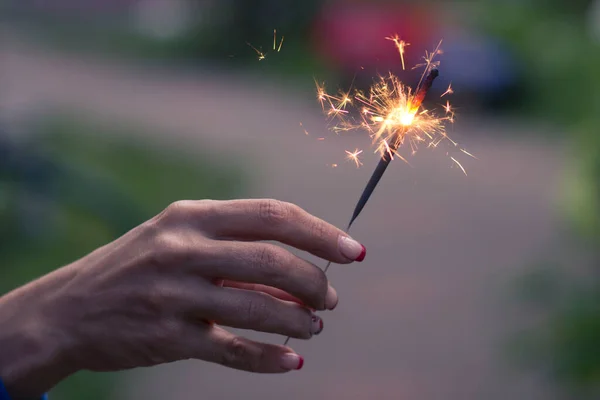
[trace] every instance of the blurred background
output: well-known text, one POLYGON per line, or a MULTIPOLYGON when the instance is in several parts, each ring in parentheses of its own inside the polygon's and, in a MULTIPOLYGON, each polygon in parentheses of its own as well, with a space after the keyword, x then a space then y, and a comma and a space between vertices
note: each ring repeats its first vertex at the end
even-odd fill
MULTIPOLYGON (((56 387, 52 399, 309 399, 599 399, 600 371, 600 0, 369 1, 365 0, 3 0, 0 7, 0 289, 3 293, 109 242, 178 199, 272 197, 290 201, 339 226, 344 226, 364 185, 377 162, 365 133, 332 134, 315 97, 314 80, 326 81, 329 89, 368 86, 373 76, 393 70, 408 83, 415 83, 415 71, 401 71, 397 50, 384 38, 397 33, 408 42, 406 64, 414 65, 443 38, 440 78, 430 99, 433 108, 450 82, 458 117, 450 135, 479 159, 461 158, 469 176, 465 177, 441 150, 418 152, 409 165, 399 162, 391 167, 352 232, 370 250, 365 265, 333 268, 330 276, 342 299, 336 312, 324 315, 326 330, 310 342, 292 341, 290 345, 307 359, 303 371, 282 376, 255 376, 193 361, 115 374, 80 373, 56 387), (360 170, 345 159, 345 149, 366 148, 360 170), (285 38, 280 52, 273 51, 273 30, 285 38)), ((279 343, 283 338, 251 333, 252 337, 279 343)))

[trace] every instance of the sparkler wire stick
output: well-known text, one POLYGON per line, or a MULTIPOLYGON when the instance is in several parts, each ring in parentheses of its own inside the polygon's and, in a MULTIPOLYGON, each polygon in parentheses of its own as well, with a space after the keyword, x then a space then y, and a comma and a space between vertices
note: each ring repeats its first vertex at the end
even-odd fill
MULTIPOLYGON (((396 134, 396 138, 389 147, 388 151, 384 152, 380 161, 375 169, 362 193, 360 198, 356 205, 353 213, 345 232, 348 233, 352 225, 363 210, 381 179, 387 168, 393 159, 393 155, 398 149, 401 143, 402 128, 396 134)), ((437 68, 433 68, 422 82, 417 91, 412 101, 412 107, 415 113, 423 102, 435 79, 439 76, 439 72, 437 68)), ((323 270, 326 274, 331 265, 330 261, 323 270)), ((286 346, 291 337, 287 337, 284 343, 286 346)))

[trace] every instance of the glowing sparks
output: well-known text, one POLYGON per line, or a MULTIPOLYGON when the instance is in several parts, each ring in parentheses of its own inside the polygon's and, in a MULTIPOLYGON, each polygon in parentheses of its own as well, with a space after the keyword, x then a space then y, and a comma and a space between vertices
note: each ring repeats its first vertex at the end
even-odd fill
POLYGON ((253 44, 247 43, 247 45, 253 49, 257 54, 258 56, 258 60, 261 61, 265 59, 266 59, 266 53, 264 53, 252 45, 253 44))
POLYGON ((309 133, 304 127, 302 122, 300 122, 299 125, 303 130, 306 136, 307 135, 308 137, 309 133))
POLYGON ((347 150, 345 151, 347 155, 347 159, 354 162, 355 163, 357 168, 358 168, 363 165, 359 158, 360 154, 362 154, 363 150, 356 149, 353 153, 347 150))
POLYGON ((386 39, 394 42, 395 45, 398 50, 401 60, 402 65, 402 69, 405 70, 405 62, 404 57, 405 51, 405 47, 409 46, 410 44, 400 39, 398 35, 396 35, 392 37, 387 37, 386 39))
POLYGON ((444 107, 445 112, 446 114, 450 114, 453 113, 452 108, 449 102, 450 101, 447 101, 445 106, 444 107))
MULTIPOLYGON (((442 54, 441 43, 432 52, 425 52, 424 62, 415 67, 423 67, 424 71, 415 90, 402 83, 398 77, 391 73, 386 76, 379 76, 367 91, 358 90, 328 94, 324 84, 315 81, 318 100, 327 116, 336 121, 331 130, 337 133, 354 130, 362 130, 368 133, 377 152, 381 155, 398 156, 398 150, 406 145, 412 154, 416 153, 420 145, 430 148, 436 148, 445 140, 456 146, 458 145, 448 137, 445 124, 454 122, 455 113, 449 101, 443 106, 443 114, 439 115, 434 111, 424 109, 422 105, 427 89, 427 81, 434 73, 436 77, 439 61, 434 60, 437 55, 442 54)), ((395 36, 386 38, 394 42, 404 63, 404 49, 409 45, 395 36)), ((349 158, 360 166, 357 161, 358 153, 347 152, 349 158)), ((454 93, 450 85, 442 97, 454 93)), ((465 172, 463 167, 455 158, 451 159, 465 172)), ((461 149, 466 155, 473 156, 461 149)))
POLYGON ((278 47, 277 44, 277 31, 278 30, 274 29, 273 46, 273 50, 279 52, 280 52, 283 45, 284 39, 286 37, 282 36, 281 38, 278 47))
MULTIPOLYGON (((282 48, 284 41, 284 36, 281 36, 281 38, 278 45, 277 35, 277 31, 278 30, 274 29, 273 34, 273 51, 280 52, 282 48)), ((259 61, 265 60, 267 57, 267 53, 262 51, 262 47, 257 48, 250 43, 247 42, 247 45, 254 50, 254 51, 257 55, 259 61)))
POLYGON ((472 154, 463 149, 460 149, 460 151, 469 156, 477 160, 479 159, 472 154))
POLYGON ((447 89, 440 97, 444 97, 444 96, 453 94, 454 92, 450 83, 447 89))
POLYGON ((453 162, 457 165, 459 166, 459 167, 465 175, 466 177, 467 175, 466 170, 464 168, 454 157, 450 157, 453 162))

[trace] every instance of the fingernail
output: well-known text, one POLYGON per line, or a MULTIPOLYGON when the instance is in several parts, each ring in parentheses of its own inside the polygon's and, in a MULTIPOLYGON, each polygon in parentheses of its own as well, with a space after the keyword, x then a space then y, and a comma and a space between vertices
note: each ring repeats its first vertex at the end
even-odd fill
POLYGON ((334 310, 338 303, 338 296, 336 291, 333 287, 329 286, 328 289, 326 296, 325 303, 325 307, 329 310, 334 310))
POLYGON ((312 332, 314 335, 318 335, 323 329, 323 320, 319 317, 315 315, 313 315, 312 318, 312 332))
POLYGON ((296 354, 292 353, 285 353, 281 358, 281 364, 282 368, 289 370, 297 370, 301 369, 304 363, 304 359, 300 356, 296 354))
POLYGON ((362 250, 360 254, 356 260, 356 261, 361 262, 365 259, 366 255, 366 248, 362 245, 361 244, 362 250))
POLYGON ((339 241, 339 249, 343 256, 351 260, 359 261, 363 261, 366 254, 366 248, 358 242, 346 236, 340 236, 339 241))

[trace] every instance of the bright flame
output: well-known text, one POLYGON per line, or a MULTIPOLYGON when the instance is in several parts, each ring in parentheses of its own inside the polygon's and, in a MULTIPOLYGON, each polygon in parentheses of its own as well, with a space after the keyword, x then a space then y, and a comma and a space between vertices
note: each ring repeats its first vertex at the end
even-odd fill
MULTIPOLYGON (((422 108, 421 97, 417 96, 426 76, 435 68, 439 67, 439 62, 434 60, 437 55, 441 54, 440 43, 433 52, 426 52, 423 63, 416 67, 424 67, 424 71, 417 87, 414 91, 391 72, 386 76, 379 76, 367 92, 356 90, 349 92, 341 92, 336 95, 328 95, 324 85, 316 82, 317 98, 328 117, 337 121, 331 129, 337 133, 353 130, 366 130, 369 134, 377 151, 383 157, 386 153, 392 156, 398 155, 397 150, 407 142, 413 155, 421 144, 429 148, 435 148, 445 139, 455 146, 458 145, 447 136, 445 124, 454 122, 454 112, 448 100, 444 107, 445 115, 438 116, 435 112, 422 108)), ((394 41, 403 61, 404 49, 407 44, 395 36, 386 39, 394 41)), ((444 95, 451 94, 453 89, 449 86, 444 95)), ((350 158, 354 153, 346 152, 350 158)), ((453 159, 463 170, 462 165, 453 159)), ((461 149, 466 154, 470 154, 461 149)))

